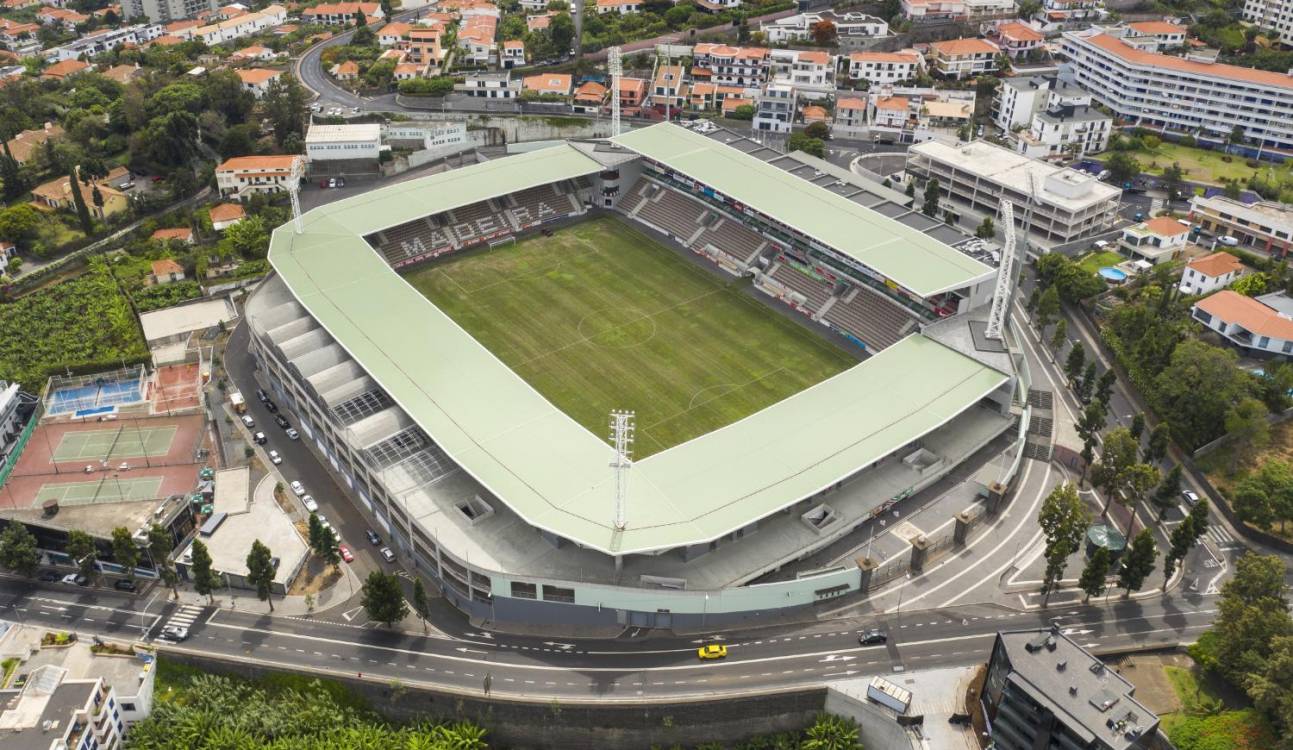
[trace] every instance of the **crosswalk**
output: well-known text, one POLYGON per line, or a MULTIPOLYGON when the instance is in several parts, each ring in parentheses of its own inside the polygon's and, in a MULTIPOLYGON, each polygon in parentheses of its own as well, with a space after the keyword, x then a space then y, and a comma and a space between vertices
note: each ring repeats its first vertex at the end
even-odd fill
POLYGON ((201 613, 203 608, 196 605, 183 605, 166 620, 163 627, 178 626, 186 629, 191 628, 201 613))
POLYGON ((1206 533, 1206 535, 1213 544, 1219 549, 1236 549, 1244 546, 1235 539, 1231 533, 1226 528, 1216 525, 1210 525, 1206 533))

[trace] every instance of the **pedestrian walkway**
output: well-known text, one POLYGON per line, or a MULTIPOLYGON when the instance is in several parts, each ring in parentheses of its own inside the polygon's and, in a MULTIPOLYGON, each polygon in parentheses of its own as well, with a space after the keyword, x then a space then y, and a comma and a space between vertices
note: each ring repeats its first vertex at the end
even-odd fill
POLYGON ((179 609, 168 618, 163 625, 164 628, 169 627, 179 627, 187 630, 192 627, 201 614, 203 607, 195 605, 182 605, 179 609))

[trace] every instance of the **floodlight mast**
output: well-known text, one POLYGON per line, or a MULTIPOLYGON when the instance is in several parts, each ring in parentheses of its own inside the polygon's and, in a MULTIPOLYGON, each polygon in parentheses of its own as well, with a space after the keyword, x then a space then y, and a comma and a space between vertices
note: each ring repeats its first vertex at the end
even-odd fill
POLYGON ((291 201, 295 234, 303 234, 303 229, 301 219, 301 211, 299 199, 300 183, 303 177, 305 161, 304 157, 299 156, 293 160, 289 175, 287 187, 291 201))
POLYGON ((1017 249, 1016 227, 1014 221, 1013 204, 1008 201, 1002 201, 1000 217, 1005 235, 993 298, 984 335, 989 339, 1004 340, 1005 321, 1009 313, 1009 306, 1013 290, 1017 249))
POLYGON ((615 453, 610 466, 615 470, 616 476, 614 515, 614 526, 617 531, 624 531, 626 527, 626 510, 628 471, 632 465, 631 456, 635 430, 635 415, 633 411, 613 410, 610 416, 610 437, 615 453))
POLYGON ((611 126, 612 136, 620 136, 621 130, 620 95, 621 87, 622 65, 621 49, 618 45, 610 49, 608 60, 608 72, 611 77, 611 126))

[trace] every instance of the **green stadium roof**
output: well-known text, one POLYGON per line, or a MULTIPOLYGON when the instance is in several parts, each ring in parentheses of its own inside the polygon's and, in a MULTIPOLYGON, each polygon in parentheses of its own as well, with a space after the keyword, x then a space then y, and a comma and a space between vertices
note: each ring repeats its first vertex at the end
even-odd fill
POLYGON ((671 123, 661 123, 617 136, 611 140, 712 188, 852 258, 921 297, 928 297, 990 278, 993 269, 926 234, 716 140, 671 123))
POLYGON ((299 302, 436 442, 459 465, 530 524, 606 554, 651 552, 710 541, 807 497, 946 423, 1007 381, 1007 375, 916 333, 852 368, 749 417, 635 463, 629 475, 626 530, 614 529, 614 482, 609 444, 561 412, 404 280, 362 238, 363 234, 470 202, 596 171, 596 163, 565 145, 429 176, 317 208, 303 215, 303 234, 295 234, 291 222, 274 230, 269 259, 299 302))

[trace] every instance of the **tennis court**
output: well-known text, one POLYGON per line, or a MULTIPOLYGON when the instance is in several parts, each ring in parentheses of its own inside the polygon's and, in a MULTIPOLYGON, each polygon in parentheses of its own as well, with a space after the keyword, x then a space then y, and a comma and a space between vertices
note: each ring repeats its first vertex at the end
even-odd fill
POLYGON ((160 476, 129 478, 106 476, 92 481, 44 484, 36 494, 36 504, 39 505, 48 500, 56 500, 61 505, 78 505, 155 499, 161 496, 160 490, 163 480, 160 476))
POLYGON ((173 425, 150 427, 140 427, 131 422, 107 429, 70 432, 63 434, 53 454, 53 460, 57 462, 86 460, 109 461, 132 458, 165 456, 169 453, 178 428, 173 425))
POLYGON ((87 416, 108 411, 110 407, 125 406, 143 400, 142 384, 144 371, 141 367, 138 371, 125 370, 100 376, 81 376, 70 379, 63 378, 51 379, 49 394, 46 400, 46 413, 52 415, 75 413, 82 416, 87 416))

